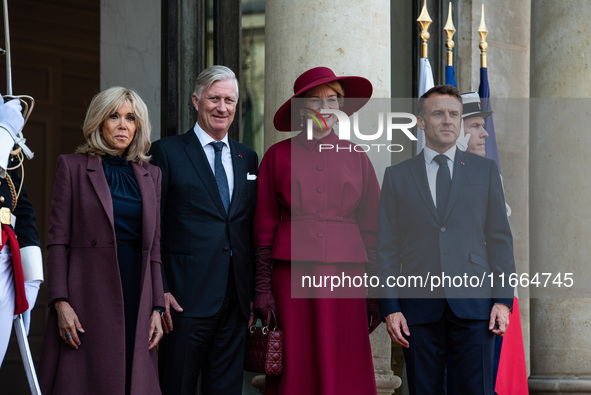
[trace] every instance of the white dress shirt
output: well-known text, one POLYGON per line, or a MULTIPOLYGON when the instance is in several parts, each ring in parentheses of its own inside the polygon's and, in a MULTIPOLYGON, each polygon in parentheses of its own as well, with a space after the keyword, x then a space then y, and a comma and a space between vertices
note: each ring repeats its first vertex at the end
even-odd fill
MULTIPOLYGON (((213 147, 210 143, 218 141, 206 133, 196 122, 194 130, 203 148, 209 163, 211 170, 215 176, 215 152, 213 147)), ((230 201, 231 201, 233 192, 234 180, 231 152, 230 149, 228 136, 227 133, 221 141, 224 143, 222 150, 222 164, 225 170, 229 186, 230 201)))
MULTIPOLYGON (((434 159, 439 153, 425 146, 424 151, 424 156, 427 176, 429 187, 433 201, 437 208, 436 197, 436 183, 437 173, 439 169, 439 165, 434 159)), ((457 146, 455 144, 454 146, 442 154, 448 157, 447 163, 449 167, 451 179, 453 180, 453 171, 455 155, 457 146)))

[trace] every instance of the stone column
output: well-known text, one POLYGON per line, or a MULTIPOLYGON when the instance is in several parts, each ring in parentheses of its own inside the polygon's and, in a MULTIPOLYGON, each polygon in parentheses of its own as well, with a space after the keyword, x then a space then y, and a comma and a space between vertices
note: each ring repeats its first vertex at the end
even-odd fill
POLYGON ((591 302, 581 297, 588 292, 579 288, 589 288, 591 245, 588 240, 591 214, 589 172, 589 151, 591 136, 588 132, 591 85, 588 67, 588 23, 591 18, 591 10, 587 1, 579 0, 560 2, 549 0, 532 1, 531 68, 531 131, 530 190, 531 272, 572 272, 576 290, 558 296, 547 289, 540 293, 540 298, 531 300, 531 374, 529 382, 531 394, 591 393, 591 339, 588 332, 591 322, 591 302))
POLYGON ((393 374, 391 367, 391 354, 392 342, 386 330, 385 324, 381 324, 370 336, 375 374, 376 374, 376 379, 377 393, 380 394, 388 395, 392 394, 394 390, 400 387, 402 383, 401 378, 393 374))
MULTIPOLYGON (((272 125, 273 116, 280 105, 293 94, 293 84, 296 78, 307 69, 318 66, 330 67, 338 75, 362 75, 372 82, 374 89, 373 98, 389 98, 391 89, 390 44, 390 2, 386 0, 363 0, 344 3, 338 0, 290 1, 268 0, 266 4, 265 49, 266 56, 265 71, 265 149, 280 140, 293 136, 288 133, 277 132, 272 125)), ((378 393, 391 394, 400 384, 400 379, 392 374, 390 367, 390 341, 385 330, 381 328, 371 337, 378 388, 378 393)), ((379 179, 383 177, 384 168, 389 165, 390 155, 372 158, 379 179)))
POLYGON ((101 0, 100 75, 100 86, 101 90, 114 86, 121 86, 135 90, 141 97, 147 105, 152 126, 152 140, 160 138, 161 82, 161 24, 160 15, 161 9, 160 2, 155 0, 131 0, 124 2, 112 0, 101 0))

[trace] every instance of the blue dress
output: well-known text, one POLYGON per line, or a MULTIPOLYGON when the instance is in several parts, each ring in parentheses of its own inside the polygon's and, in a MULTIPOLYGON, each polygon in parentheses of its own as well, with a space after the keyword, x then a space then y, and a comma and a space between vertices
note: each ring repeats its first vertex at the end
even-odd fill
POLYGON ((134 350, 136 327, 140 296, 141 264, 142 214, 142 202, 140 190, 134 175, 132 165, 124 158, 107 154, 102 157, 105 174, 113 202, 114 222, 117 245, 117 257, 122 287, 125 318, 126 370, 126 393, 130 392, 130 382, 134 350))

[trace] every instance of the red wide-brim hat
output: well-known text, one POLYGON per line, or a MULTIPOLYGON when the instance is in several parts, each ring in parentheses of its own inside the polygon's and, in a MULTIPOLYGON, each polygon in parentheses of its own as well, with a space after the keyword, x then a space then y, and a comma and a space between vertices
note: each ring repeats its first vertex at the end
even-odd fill
POLYGON ((279 108, 274 117, 274 125, 277 130, 286 132, 296 130, 300 124, 300 114, 292 114, 292 100, 299 97, 309 89, 335 81, 338 81, 344 89, 345 96, 344 105, 340 110, 350 116, 364 106, 371 97, 373 90, 371 82, 365 78, 356 76, 345 76, 337 77, 331 69, 326 67, 317 67, 309 70, 300 75, 296 80, 294 84, 294 95, 289 99, 279 108), (356 100, 346 100, 350 98, 356 98, 356 100))

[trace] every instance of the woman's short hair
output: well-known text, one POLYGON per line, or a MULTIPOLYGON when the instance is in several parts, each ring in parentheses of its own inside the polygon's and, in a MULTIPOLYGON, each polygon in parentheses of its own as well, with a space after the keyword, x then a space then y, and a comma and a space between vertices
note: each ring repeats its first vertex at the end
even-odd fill
POLYGON ((344 89, 339 81, 333 81, 326 84, 328 86, 337 92, 337 97, 341 98, 345 96, 345 94, 344 89))
MULTIPOLYGON (((325 84, 323 84, 327 86, 334 90, 337 94, 337 100, 339 104, 339 108, 342 108, 344 104, 344 98, 345 94, 344 89, 342 85, 339 81, 333 81, 325 84)), ((306 97, 306 96, 310 90, 315 88, 310 88, 310 89, 304 92, 300 97, 306 97)))
POLYGON ((150 139, 151 129, 147 107, 141 98, 135 91, 121 87, 112 87, 95 95, 89 105, 83 127, 83 134, 85 139, 85 143, 78 147, 76 152, 99 157, 105 154, 117 155, 117 151, 106 144, 102 136, 102 128, 105 121, 108 117, 116 112, 122 104, 126 102, 130 104, 135 118, 136 131, 133 139, 127 150, 127 160, 138 163, 144 162, 148 162, 150 158, 147 154, 151 145, 150 139))
POLYGON ((201 72, 198 76, 196 80, 193 94, 200 100, 202 93, 210 88, 212 84, 217 81, 221 81, 230 79, 234 80, 236 91, 236 99, 238 99, 239 93, 238 81, 237 80, 235 74, 232 70, 227 67, 219 65, 215 65, 207 68, 201 72))

